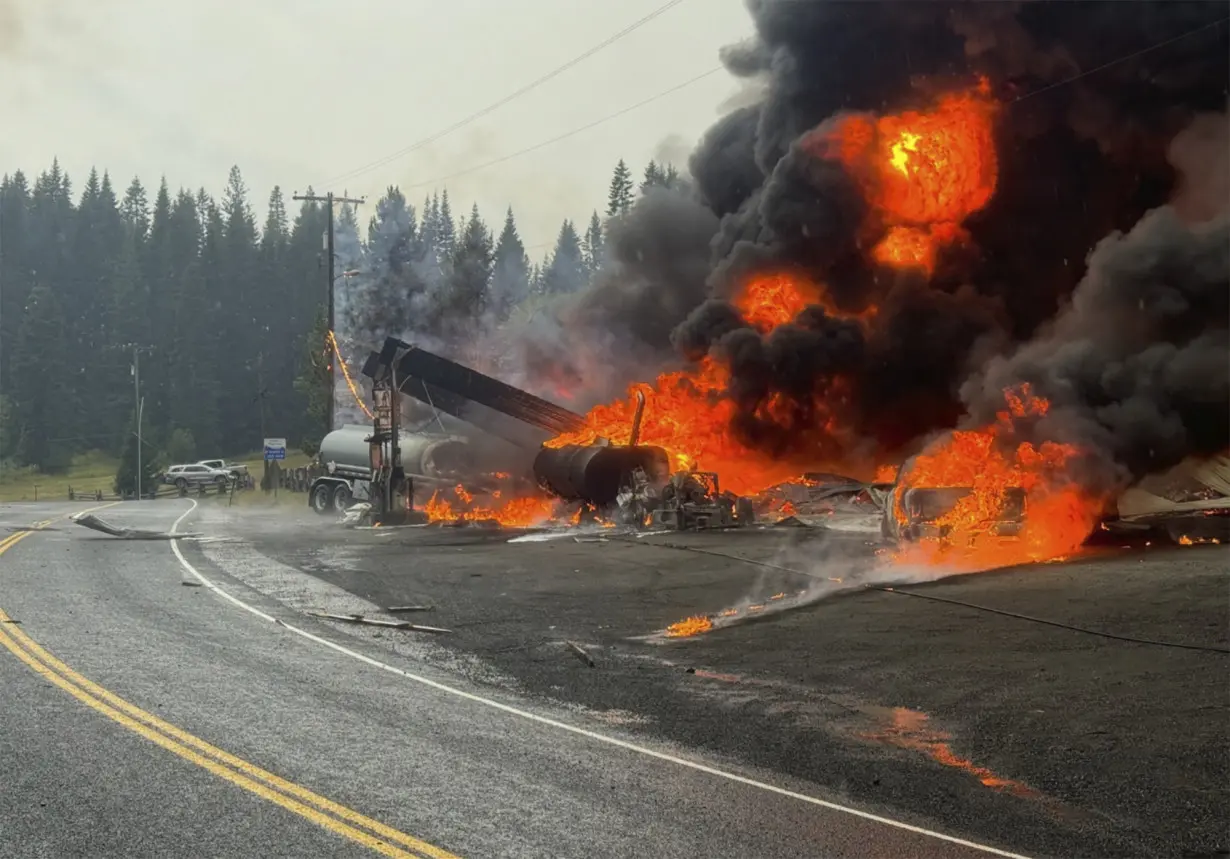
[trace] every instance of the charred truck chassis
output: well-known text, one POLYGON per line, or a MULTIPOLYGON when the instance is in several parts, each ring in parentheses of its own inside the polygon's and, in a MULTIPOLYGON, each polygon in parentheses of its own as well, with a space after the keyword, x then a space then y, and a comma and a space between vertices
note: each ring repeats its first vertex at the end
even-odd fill
POLYGON ((755 516, 751 500, 721 490, 718 475, 712 472, 682 472, 672 476, 660 492, 660 504, 651 510, 650 525, 655 528, 664 528, 674 530, 698 530, 731 527, 753 524, 755 516))

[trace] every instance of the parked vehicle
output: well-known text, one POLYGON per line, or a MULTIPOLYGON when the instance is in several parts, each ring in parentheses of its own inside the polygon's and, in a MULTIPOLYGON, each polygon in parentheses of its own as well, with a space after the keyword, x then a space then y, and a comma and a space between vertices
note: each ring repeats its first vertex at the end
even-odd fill
POLYGON ((162 476, 162 483, 173 485, 182 490, 187 487, 214 484, 220 486, 224 486, 230 483, 233 477, 230 472, 200 464, 182 464, 170 466, 162 476))
POLYGON ((195 464, 218 470, 227 472, 238 478, 245 477, 248 473, 248 469, 246 465, 239 463, 228 463, 222 459, 211 459, 199 461, 195 464))

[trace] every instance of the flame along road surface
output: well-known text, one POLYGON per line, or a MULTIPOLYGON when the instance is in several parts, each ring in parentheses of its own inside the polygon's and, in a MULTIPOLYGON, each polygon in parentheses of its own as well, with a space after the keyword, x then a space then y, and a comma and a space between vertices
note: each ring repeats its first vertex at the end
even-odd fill
MULTIPOLYGON (((64 520, 89 504, 24 504, 0 506, 0 645, 0 752, 5 762, 0 802, 0 853, 6 857, 123 856, 642 856, 647 855, 916 857, 1014 855, 1008 849, 961 843, 926 829, 926 822, 877 819, 810 785, 728 766, 692 751, 627 740, 567 713, 479 689, 454 676, 340 634, 242 586, 205 562, 189 543, 128 542, 95 535, 64 520)), ((165 529, 188 511, 182 501, 111 506, 103 517, 122 526, 165 529)))

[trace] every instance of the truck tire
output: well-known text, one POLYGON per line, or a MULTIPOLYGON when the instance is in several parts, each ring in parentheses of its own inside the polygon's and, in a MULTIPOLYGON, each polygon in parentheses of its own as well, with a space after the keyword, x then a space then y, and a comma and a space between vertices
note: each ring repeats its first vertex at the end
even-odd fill
POLYGON ((344 483, 338 483, 333 490, 332 497, 332 502, 333 510, 339 514, 344 513, 347 508, 352 504, 353 497, 349 486, 344 483))
POLYGON ((328 482, 322 482, 317 484, 312 488, 310 501, 311 507, 317 514, 324 515, 330 512, 334 485, 328 482))

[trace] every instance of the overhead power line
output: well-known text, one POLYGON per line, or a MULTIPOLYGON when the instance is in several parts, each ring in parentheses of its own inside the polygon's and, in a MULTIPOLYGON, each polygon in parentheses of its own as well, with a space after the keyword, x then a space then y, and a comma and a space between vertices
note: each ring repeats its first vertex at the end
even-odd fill
POLYGON ((1052 83, 1026 93, 1012 100, 1009 105, 1014 104, 1034 96, 1071 83, 1119 64, 1136 58, 1203 32, 1211 29, 1218 28, 1230 21, 1230 15, 1152 45, 1142 49, 1107 62, 1088 70, 1084 71, 1065 79, 1052 83))
POLYGON ((405 186, 409 189, 431 186, 499 164, 557 143, 610 121, 690 86, 724 69, 719 66, 634 104, 584 125, 517 151, 453 173, 405 186))
POLYGON ((323 184, 336 184, 379 168, 440 139, 505 105, 551 80, 643 26, 681 3, 685 0, 670 0, 658 8, 558 67, 470 115, 389 155, 336 177, 323 184))

